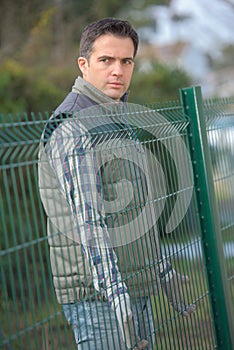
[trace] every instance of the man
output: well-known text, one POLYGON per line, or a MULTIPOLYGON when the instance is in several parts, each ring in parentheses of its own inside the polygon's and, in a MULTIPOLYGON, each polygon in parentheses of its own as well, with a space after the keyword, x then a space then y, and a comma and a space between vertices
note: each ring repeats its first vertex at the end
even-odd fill
MULTIPOLYGON (((119 119, 113 120, 112 107, 122 108, 127 100, 127 92, 131 81, 138 44, 138 35, 128 22, 111 18, 106 18, 90 24, 84 29, 81 37, 78 64, 83 77, 78 77, 70 93, 56 110, 45 127, 39 153, 39 185, 41 197, 48 219, 48 236, 50 247, 51 263, 55 289, 58 300, 62 305, 67 320, 72 326, 76 342, 79 350, 94 349, 152 349, 154 338, 154 322, 152 312, 150 295, 157 293, 158 279, 175 309, 186 316, 196 308, 192 305, 185 307, 180 291, 180 283, 186 279, 176 273, 168 262, 161 256, 156 227, 141 233, 140 237, 132 237, 132 232, 122 233, 121 243, 113 244, 112 236, 121 228, 127 227, 131 220, 139 214, 139 207, 146 206, 143 200, 146 188, 144 177, 138 167, 127 161, 121 152, 141 153, 144 165, 144 152, 135 138, 131 127, 119 119), (133 182, 134 203, 124 211, 117 207, 117 214, 104 208, 103 202, 112 203, 115 198, 115 190, 121 187, 121 176, 125 176, 133 182), (99 122, 101 113, 112 116, 106 121, 99 122), (112 140, 103 147, 104 140, 112 140)), ((128 185, 121 189, 121 204, 128 195, 128 185)))

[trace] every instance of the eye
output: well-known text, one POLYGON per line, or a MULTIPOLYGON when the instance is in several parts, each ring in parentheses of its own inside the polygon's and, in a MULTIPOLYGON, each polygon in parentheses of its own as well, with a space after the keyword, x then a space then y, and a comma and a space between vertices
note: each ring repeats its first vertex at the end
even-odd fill
POLYGON ((130 65, 134 62, 133 61, 132 59, 125 59, 123 62, 125 63, 123 64, 130 65))
POLYGON ((110 58, 106 57, 104 57, 100 59, 101 62, 108 63, 110 62, 110 58))

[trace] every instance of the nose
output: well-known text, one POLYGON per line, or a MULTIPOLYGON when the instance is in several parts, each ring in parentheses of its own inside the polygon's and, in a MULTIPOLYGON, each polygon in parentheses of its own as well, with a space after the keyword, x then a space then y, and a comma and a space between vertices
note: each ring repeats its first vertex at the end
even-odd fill
POLYGON ((115 61, 113 65, 113 69, 112 74, 116 76, 120 76, 123 75, 123 68, 121 64, 121 62, 117 61, 115 61))

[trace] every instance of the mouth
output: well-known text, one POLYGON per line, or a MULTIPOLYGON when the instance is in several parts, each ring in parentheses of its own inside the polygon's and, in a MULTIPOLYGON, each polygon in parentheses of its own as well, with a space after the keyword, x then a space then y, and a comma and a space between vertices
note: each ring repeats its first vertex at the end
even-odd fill
POLYGON ((119 88, 124 86, 124 84, 120 82, 110 82, 109 85, 114 87, 119 88))

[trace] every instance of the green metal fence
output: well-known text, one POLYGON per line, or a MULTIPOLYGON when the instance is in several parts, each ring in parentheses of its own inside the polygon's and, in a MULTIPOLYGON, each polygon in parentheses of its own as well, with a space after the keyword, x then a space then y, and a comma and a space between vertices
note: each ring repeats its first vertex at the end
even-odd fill
MULTIPOLYGON (((157 223, 161 249, 176 270, 189 276, 190 282, 182 291, 187 302, 196 304, 196 312, 185 319, 173 310, 161 289, 154 290, 151 296, 154 314, 154 330, 151 335, 155 340, 154 349, 234 349, 233 330, 234 274, 234 99, 202 100, 200 87, 181 89, 181 102, 150 106, 146 110, 130 104, 124 112, 129 124, 135 130, 140 145, 147 153, 150 170, 156 189, 153 200, 159 213, 157 223), (158 177, 162 178, 159 186, 156 181, 158 177)), ((1 254, 1 265, 0 312, 1 316, 0 349, 53 350, 76 349, 74 338, 55 296, 51 271, 49 249, 47 240, 46 221, 38 190, 38 148, 42 131, 49 116, 45 113, 38 115, 30 114, 2 116, 0 125, 1 155, 0 175, 1 183, 1 225, 0 230, 1 254)), ((155 252, 155 263, 144 268, 153 271, 157 263, 157 252, 155 252)), ((131 277, 131 268, 126 280, 131 277)))

